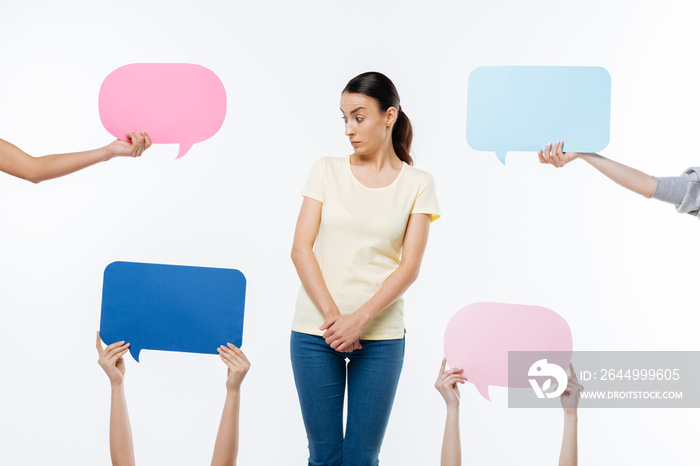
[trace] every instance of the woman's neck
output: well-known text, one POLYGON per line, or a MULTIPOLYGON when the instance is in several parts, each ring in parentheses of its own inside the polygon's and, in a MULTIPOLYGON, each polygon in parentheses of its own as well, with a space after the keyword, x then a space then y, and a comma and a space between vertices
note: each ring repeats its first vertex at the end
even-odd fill
POLYGON ((374 170, 379 171, 383 168, 388 166, 395 169, 400 169, 403 162, 400 159, 395 152, 392 145, 376 152, 360 154, 354 153, 350 155, 350 163, 353 165, 367 165, 372 166, 374 170))

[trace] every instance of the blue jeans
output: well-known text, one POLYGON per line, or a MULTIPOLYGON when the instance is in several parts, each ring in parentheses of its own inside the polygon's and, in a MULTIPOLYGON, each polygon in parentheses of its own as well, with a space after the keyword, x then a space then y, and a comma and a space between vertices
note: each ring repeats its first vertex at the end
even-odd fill
POLYGON ((360 340, 363 348, 349 353, 339 353, 331 348, 322 337, 292 331, 290 347, 292 366, 309 444, 309 466, 375 466, 379 464, 378 456, 387 426, 403 363, 405 339, 387 340, 360 340), (348 390, 347 425, 343 436, 343 410, 346 381, 348 390))

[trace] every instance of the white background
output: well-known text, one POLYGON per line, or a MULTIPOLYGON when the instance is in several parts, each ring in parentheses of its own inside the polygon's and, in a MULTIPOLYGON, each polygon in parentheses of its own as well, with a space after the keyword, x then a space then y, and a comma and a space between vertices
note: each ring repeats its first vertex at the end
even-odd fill
MULTIPOLYGON (((588 65, 605 67, 613 77, 611 142, 603 154, 656 175, 676 175, 699 162, 695 146, 700 122, 700 92, 697 84, 700 5, 690 1, 443 1, 185 2, 4 1, 0 9, 0 136, 34 155, 90 149, 112 141, 98 119, 97 98, 101 81, 118 66, 139 62, 182 62, 206 65, 222 79, 228 94, 228 113, 220 132, 176 161, 176 145, 153 146, 141 159, 116 159, 70 176, 36 185, 6 175, 0 176, 0 465, 108 465, 109 388, 94 351, 104 266, 115 260, 238 268, 248 277, 244 348, 253 365, 243 385, 240 460, 241 465, 303 465, 308 453, 289 360, 290 323, 299 282, 289 256, 302 185, 314 159, 350 153, 338 108, 340 91, 351 77, 372 69, 392 77, 415 129, 415 165, 435 175, 443 217, 434 223, 419 281, 406 293, 407 351, 400 386, 380 458, 387 465, 438 465, 445 406, 433 385, 441 358, 444 327, 454 312, 471 302, 488 301, 541 305, 557 311, 571 324, 575 350, 698 350, 698 220, 618 187, 580 160, 563 169, 540 165, 534 153, 509 153, 505 168, 492 153, 471 151, 465 140, 467 77, 480 65, 588 65)), ((127 356, 126 387, 138 462, 145 465, 208 465, 225 394, 225 368, 216 356, 143 351, 140 365, 127 356)), ((697 409, 590 410, 579 412, 580 464, 694 464, 700 454, 697 409)), ((563 422, 560 410, 508 410, 505 389, 493 387, 489 403, 469 385, 462 389, 462 441, 465 465, 556 464, 563 422)), ((535 119, 549 111, 544 106, 531 114, 535 119)))

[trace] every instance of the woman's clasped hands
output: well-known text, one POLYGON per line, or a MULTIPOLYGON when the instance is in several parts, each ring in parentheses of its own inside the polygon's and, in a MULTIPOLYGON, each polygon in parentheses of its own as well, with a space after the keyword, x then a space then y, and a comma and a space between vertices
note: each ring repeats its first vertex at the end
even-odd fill
POLYGON ((326 342, 333 349, 339 352, 345 352, 349 353, 357 349, 362 349, 359 339, 367 323, 360 313, 343 314, 334 315, 328 318, 324 324, 319 329, 327 331, 322 335, 326 342))

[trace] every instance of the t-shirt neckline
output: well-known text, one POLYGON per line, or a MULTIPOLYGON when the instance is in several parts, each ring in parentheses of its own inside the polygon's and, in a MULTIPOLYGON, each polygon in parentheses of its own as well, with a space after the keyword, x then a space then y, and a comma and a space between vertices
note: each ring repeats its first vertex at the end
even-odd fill
POLYGON ((403 174, 405 170, 407 164, 402 161, 401 169, 399 173, 396 177, 389 185, 380 187, 372 188, 365 185, 357 179, 352 171, 350 161, 350 155, 345 156, 345 163, 347 167, 348 172, 353 181, 363 188, 369 190, 381 190, 385 189, 390 188, 396 184, 403 174))

